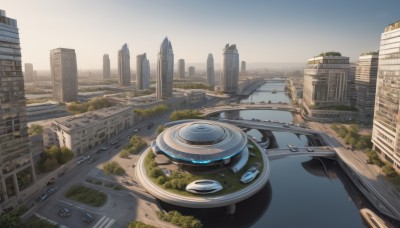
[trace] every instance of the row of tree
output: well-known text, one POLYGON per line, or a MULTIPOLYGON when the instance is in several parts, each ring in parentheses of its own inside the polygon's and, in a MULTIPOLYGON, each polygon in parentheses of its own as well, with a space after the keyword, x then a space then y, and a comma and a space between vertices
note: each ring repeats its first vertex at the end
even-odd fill
POLYGON ((362 150, 363 149, 369 149, 372 147, 371 138, 371 134, 365 135, 360 135, 358 126, 354 124, 350 125, 350 127, 347 127, 343 125, 339 124, 332 124, 331 127, 340 137, 344 138, 345 142, 350 145, 354 148, 362 150))
POLYGON ((160 105, 159 105, 152 108, 146 109, 140 109, 138 108, 134 110, 134 113, 142 117, 146 118, 150 118, 161 114, 168 110, 168 106, 167 106, 164 104, 160 105))
POLYGON ((164 221, 169 222, 183 228, 201 228, 204 226, 203 225, 199 219, 197 219, 193 216, 185 216, 180 213, 177 211, 171 211, 167 212, 163 211, 157 211, 157 215, 160 220, 164 221))
POLYGON ((202 114, 200 111, 196 110, 180 110, 172 112, 170 116, 170 120, 173 121, 185 119, 200 119, 204 118, 200 115, 202 114))
POLYGON ((107 98, 97 97, 95 98, 93 98, 87 102, 84 102, 80 103, 74 102, 71 104, 67 105, 67 110, 72 113, 74 114, 78 114, 83 113, 88 111, 92 111, 108 107, 113 106, 107 98))
POLYGON ((37 169, 40 173, 52 171, 61 165, 66 163, 72 159, 74 155, 72 151, 69 148, 65 147, 61 147, 61 148, 55 145, 51 146, 53 147, 47 148, 46 148, 40 159, 37 163, 37 169))
POLYGON ((187 89, 199 89, 210 90, 214 90, 214 88, 213 86, 209 86, 203 83, 174 83, 174 85, 172 85, 176 88, 187 89))

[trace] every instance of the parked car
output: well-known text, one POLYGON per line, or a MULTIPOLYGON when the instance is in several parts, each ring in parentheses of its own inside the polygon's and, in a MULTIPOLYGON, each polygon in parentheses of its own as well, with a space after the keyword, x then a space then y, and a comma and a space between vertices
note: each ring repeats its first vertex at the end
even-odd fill
POLYGON ((62 207, 64 208, 59 208, 58 215, 62 217, 67 217, 71 215, 70 210, 66 208, 62 207))
POLYGON ((81 217, 82 221, 83 221, 87 223, 91 223, 94 219, 93 215, 89 213, 84 213, 81 217))
POLYGON ((50 187, 47 191, 48 194, 50 195, 54 193, 58 190, 58 186, 52 186, 54 187, 50 187))
POLYGON ((250 168, 249 167, 248 171, 245 172, 242 176, 240 180, 243 184, 248 183, 254 180, 259 173, 260 172, 258 168, 254 166, 250 168))
POLYGON ((54 184, 55 182, 55 178, 51 178, 47 183, 47 186, 50 186, 54 184))
POLYGON ((42 193, 44 194, 41 194, 39 198, 40 198, 41 201, 43 201, 48 198, 48 194, 46 193, 42 193))
POLYGON ((194 181, 187 185, 185 190, 188 192, 196 194, 209 194, 217 192, 223 189, 222 185, 217 181, 213 180, 210 180, 205 179, 201 180, 198 180, 194 181))

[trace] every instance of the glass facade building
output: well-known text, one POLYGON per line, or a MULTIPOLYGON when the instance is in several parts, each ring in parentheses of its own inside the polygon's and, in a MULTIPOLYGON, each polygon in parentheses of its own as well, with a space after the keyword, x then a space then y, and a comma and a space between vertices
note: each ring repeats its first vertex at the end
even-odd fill
POLYGON ((378 73, 377 77, 376 88, 375 106, 373 126, 372 140, 375 149, 384 158, 394 164, 395 167, 400 168, 400 114, 399 107, 400 97, 400 21, 387 26, 381 36, 379 55, 378 73))
POLYGON ((6 17, 5 11, 0 10, 0 208, 3 208, 13 202, 21 202, 21 191, 35 183, 35 175, 32 158, 30 151, 27 124, 26 105, 24 89, 24 82, 22 70, 20 42, 18 29, 16 20, 6 17))

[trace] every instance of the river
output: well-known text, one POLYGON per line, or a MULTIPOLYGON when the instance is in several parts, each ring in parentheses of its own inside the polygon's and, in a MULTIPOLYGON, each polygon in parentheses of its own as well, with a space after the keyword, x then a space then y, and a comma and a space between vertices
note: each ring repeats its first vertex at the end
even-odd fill
MULTIPOLYGON (((193 215, 199 218, 206 227, 288 227, 306 227, 310 228, 329 227, 368 227, 363 220, 359 212, 359 208, 366 207, 372 208, 367 201, 350 181, 337 163, 333 160, 322 158, 318 159, 310 157, 289 157, 271 161, 271 173, 268 184, 259 192, 251 198, 237 204, 235 215, 226 215, 223 208, 209 209, 205 210, 181 208, 166 204, 162 204, 165 209, 176 209, 185 214, 193 215)), ((235 118, 268 120, 284 122, 293 122, 293 116, 290 112, 270 110, 244 110, 220 114, 221 117, 227 118, 231 117, 235 118)), ((241 100, 241 102, 258 102, 262 101, 281 102, 290 102, 288 94, 281 92, 284 88, 284 83, 264 84, 249 97, 241 100), (275 93, 269 92, 274 89, 279 91, 275 93)), ((306 137, 283 132, 273 132, 276 139, 278 147, 283 148, 289 144, 301 147, 307 144, 306 137)), ((250 130, 248 134, 259 137, 260 133, 256 130, 250 130)))

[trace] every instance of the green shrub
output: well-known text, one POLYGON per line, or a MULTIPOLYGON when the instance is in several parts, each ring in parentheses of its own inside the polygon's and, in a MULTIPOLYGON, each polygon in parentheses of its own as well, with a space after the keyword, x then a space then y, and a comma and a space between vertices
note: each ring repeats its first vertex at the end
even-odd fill
POLYGON ((113 184, 108 182, 109 183, 105 183, 104 185, 105 187, 109 187, 110 188, 114 186, 113 184))
POLYGON ((159 219, 163 221, 170 222, 178 226, 186 228, 202 228, 203 226, 200 220, 197 219, 192 216, 185 216, 180 213, 177 211, 171 211, 167 212, 163 211, 157 211, 157 215, 159 219))
POLYGON ((157 184, 159 185, 163 185, 166 181, 166 177, 164 176, 158 176, 157 180, 156 181, 157 184))
POLYGON ((123 187, 119 185, 116 185, 112 188, 115 190, 122 190, 123 188, 123 187))
POLYGON ((164 187, 167 189, 173 188, 172 187, 171 183, 172 182, 169 181, 165 182, 164 187))
POLYGON ((75 185, 69 188, 65 194, 67 198, 75 200, 95 207, 99 207, 103 205, 106 201, 107 199, 107 195, 102 192, 99 191, 91 188, 80 185, 75 185))
POLYGON ((151 169, 149 173, 150 176, 156 178, 160 177, 158 176, 162 176, 165 174, 161 171, 162 170, 156 167, 155 167, 151 169))
POLYGON ((129 159, 129 152, 128 151, 124 149, 125 150, 123 150, 119 153, 119 157, 127 159, 129 159))
POLYGON ((170 120, 173 121, 185 119, 202 119, 201 114, 201 112, 197 110, 177 110, 179 111, 174 111, 170 116, 170 120))
POLYGON ((149 225, 139 221, 133 221, 128 224, 128 228, 156 228, 155 226, 149 225))
POLYGON ((125 174, 125 170, 115 161, 111 161, 113 162, 108 162, 104 164, 103 169, 103 171, 107 174, 123 175, 125 174))
POLYGON ((394 168, 393 168, 392 164, 388 163, 387 163, 382 167, 382 171, 386 174, 385 175, 389 177, 394 177, 398 175, 394 168))

